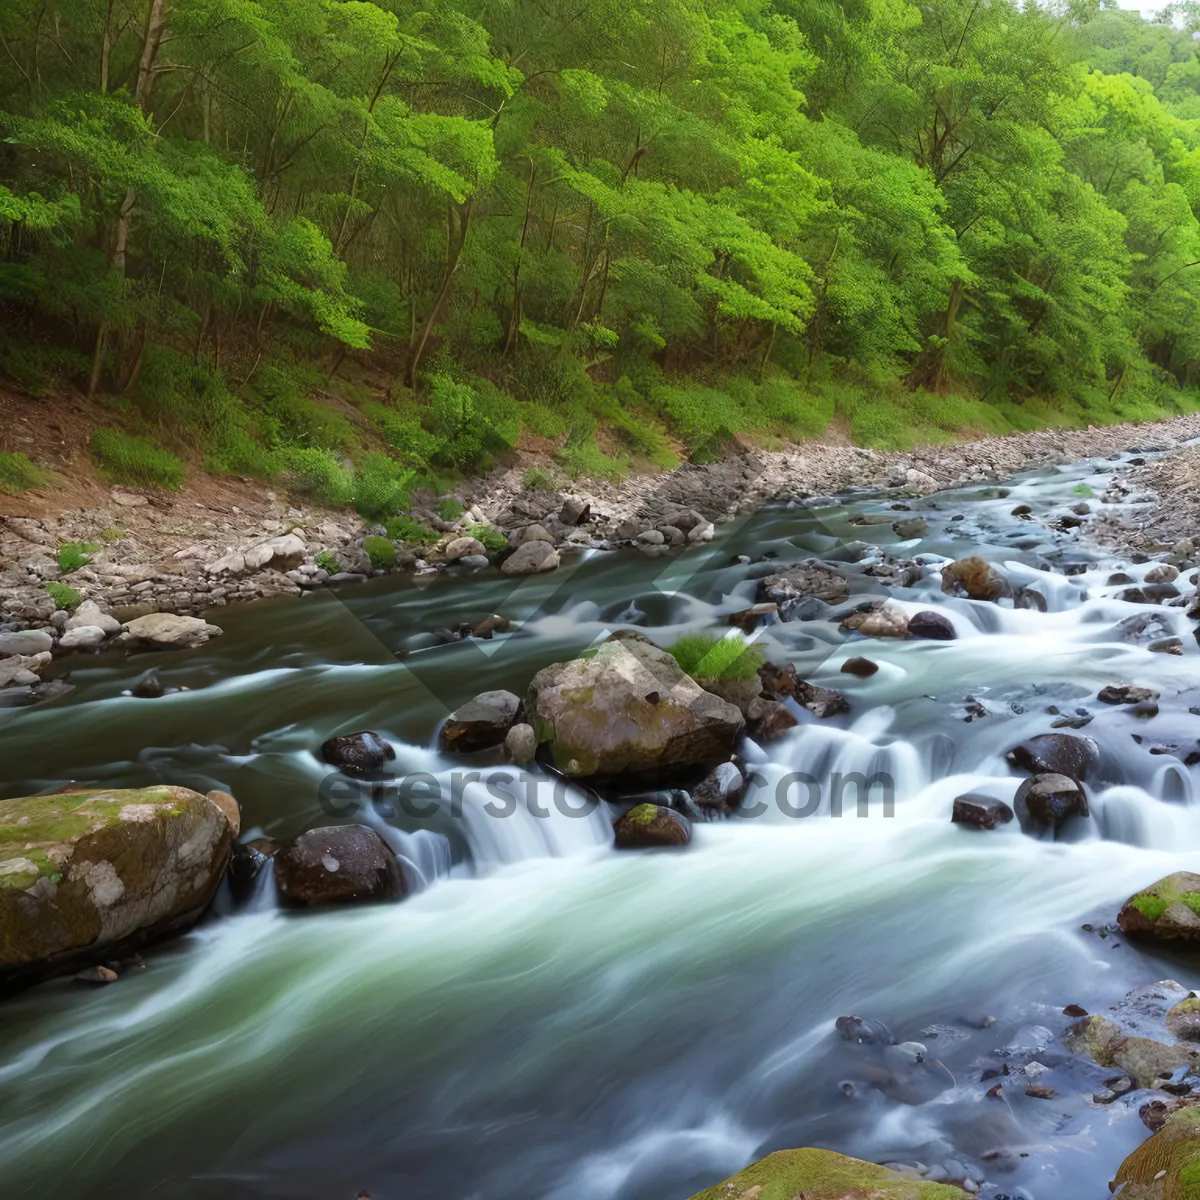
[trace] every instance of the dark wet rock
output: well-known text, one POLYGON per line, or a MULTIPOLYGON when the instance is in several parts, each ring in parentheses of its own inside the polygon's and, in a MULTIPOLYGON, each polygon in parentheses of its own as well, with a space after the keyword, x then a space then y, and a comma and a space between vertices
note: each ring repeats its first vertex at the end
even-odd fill
POLYGON ((936 640, 955 640, 957 635, 953 625, 944 615, 932 610, 922 610, 908 619, 907 633, 909 637, 936 640))
POLYGON ((281 901, 290 907, 395 900, 406 894, 403 876, 396 856, 376 832, 363 825, 347 825, 314 829, 281 846, 273 859, 275 879, 281 901))
POLYGON ((1056 827, 1069 818, 1090 816, 1085 794, 1075 779, 1058 773, 1040 773, 1022 782, 1014 798, 1013 806, 1023 828, 1047 828, 1056 827))
POLYGON ((1072 506, 1071 510, 1074 514, 1082 516, 1090 515, 1091 511, 1090 505, 1086 502, 1081 502, 1072 506))
POLYGON ((1118 916, 1118 925, 1124 933, 1160 940, 1179 941, 1200 941, 1200 874, 1188 872, 1177 872, 1160 880, 1127 900, 1118 916))
POLYGON ((1098 701, 1109 704, 1136 704, 1144 701, 1157 699, 1159 693, 1151 689, 1127 684, 1105 685, 1098 694, 1098 701))
POLYGON ((841 673, 845 673, 860 678, 868 678, 878 672, 879 668, 878 664, 867 658, 859 656, 845 660, 840 669, 841 673))
POLYGON ((763 695, 770 699, 780 699, 787 696, 795 696, 800 682, 794 664, 789 663, 784 665, 768 662, 758 668, 757 673, 763 695))
POLYGON ((691 839, 691 826, 686 817, 668 807, 647 803, 637 805, 618 820, 613 828, 616 848, 625 850, 687 845, 691 839))
MULTIPOLYGON (((1165 1097, 1152 1099, 1139 1107, 1139 1116, 1144 1126, 1153 1133, 1161 1131, 1173 1115, 1181 1110, 1194 1108, 1197 1102, 1195 1097, 1165 1097)), ((1162 1192, 1156 1193, 1152 1191, 1147 1194, 1157 1200, 1163 1196, 1162 1192)))
POLYGON ((883 1022, 873 1018, 862 1018, 855 1015, 847 1015, 836 1018, 835 1029, 842 1039, 856 1044, 885 1046, 895 1044, 895 1039, 888 1028, 883 1022))
POLYGON ((1007 751, 1006 758, 1011 765, 1031 773, 1050 773, 1064 775, 1075 780, 1083 780, 1099 758, 1097 744, 1091 738, 1079 737, 1068 734, 1054 733, 1033 736, 1007 751))
POLYGON ((1083 562, 1068 562, 1063 565, 1063 573, 1068 577, 1074 577, 1086 574, 1089 569, 1090 564, 1083 562))
POLYGON ((1131 585, 1135 583, 1134 578, 1125 572, 1116 572, 1109 575, 1105 586, 1131 585))
POLYGON ((527 718, 542 743, 548 743, 553 761, 567 776, 611 779, 653 776, 675 767, 708 767, 729 759, 745 720, 737 707, 708 692, 681 670, 675 659, 634 631, 623 631, 584 657, 550 665, 533 676, 526 699, 527 718))
POLYGON ((211 800, 184 787, 158 786, 139 789, 86 789, 0 801, 0 985, 73 971, 90 962, 193 924, 212 900, 228 862, 233 841, 228 820, 211 800))
POLYGON ((753 702, 747 715, 747 733, 753 739, 760 742, 774 740, 799 724, 797 719, 784 702, 759 698, 753 702))
POLYGON ((1031 506, 1027 504, 1021 504, 1014 507, 1011 511, 1011 515, 1015 517, 1029 517, 1032 512, 1031 506))
POLYGON ((1013 603, 1015 609, 1031 610, 1046 613, 1048 606, 1045 596, 1039 591, 1030 587, 1022 586, 1015 589, 1013 595, 1013 603))
POLYGON ((817 717, 823 719, 849 711, 850 705, 845 695, 839 691, 818 686, 801 680, 797 682, 794 697, 799 704, 817 717))
POLYGON ((164 695, 165 689, 154 670, 145 673, 131 688, 131 695, 138 698, 159 698, 164 695))
POLYGON ((381 735, 373 731, 365 730, 330 738, 321 745, 321 757, 324 762, 337 767, 345 774, 357 778, 367 778, 381 770, 386 763, 395 760, 395 750, 381 735))
POLYGON ((578 497, 569 496, 564 501, 559 514, 559 521, 565 526, 577 526, 585 523, 591 518, 591 509, 589 503, 578 497))
POLYGON ((726 815, 735 808, 745 792, 746 781, 741 771, 733 762, 725 762, 712 769, 690 792, 692 802, 701 809, 726 815))
POLYGON ((513 693, 503 690, 495 690, 480 694, 450 714, 440 731, 440 743, 443 750, 454 752, 467 753, 494 747, 503 743, 509 731, 519 720, 521 711, 521 699, 513 693))
POLYGON ((1180 657, 1183 653, 1182 640, 1177 637, 1170 637, 1150 643, 1147 648, 1150 652, 1171 654, 1180 657))
POLYGON ((227 874, 235 902, 242 903, 252 896, 261 873, 268 865, 271 857, 252 844, 244 843, 234 843, 227 874))
POLYGON ((947 564, 942 570, 942 590, 949 594, 962 596, 981 601, 995 601, 1012 595, 1011 586, 1001 573, 990 563, 978 556, 972 556, 947 564))
POLYGON ((956 797, 953 803, 952 822, 972 828, 986 830, 993 830, 1013 819, 1014 813, 1008 804, 996 798, 977 793, 968 793, 956 797))
POLYGON ((777 604, 770 602, 755 603, 752 607, 728 615, 727 623, 747 633, 752 632, 759 627, 776 624, 780 618, 777 604))
POLYGON ((492 614, 470 625, 470 636, 485 640, 491 640, 495 634, 508 632, 511 627, 511 621, 507 618, 496 614, 492 614))
POLYGON ((787 568, 760 581, 756 598, 758 602, 774 602, 782 607, 785 602, 799 598, 814 598, 828 604, 839 604, 849 597, 849 587, 845 577, 816 559, 810 559, 787 568))

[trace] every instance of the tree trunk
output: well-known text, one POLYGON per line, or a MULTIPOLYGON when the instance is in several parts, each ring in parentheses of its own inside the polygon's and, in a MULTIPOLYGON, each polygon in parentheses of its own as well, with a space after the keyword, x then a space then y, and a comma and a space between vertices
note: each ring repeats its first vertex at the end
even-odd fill
POLYGON ((512 312, 502 354, 507 355, 512 349, 520 325, 522 301, 520 285, 520 274, 523 252, 529 230, 532 200, 536 174, 535 166, 531 160, 527 197, 523 222, 519 242, 513 277, 513 303, 512 312))
POLYGON ((469 198, 465 203, 457 208, 452 205, 448 206, 448 253, 446 269, 433 306, 409 363, 406 382, 410 388, 415 386, 418 367, 432 330, 437 320, 451 284, 452 278, 457 268, 469 228, 471 202, 469 198))

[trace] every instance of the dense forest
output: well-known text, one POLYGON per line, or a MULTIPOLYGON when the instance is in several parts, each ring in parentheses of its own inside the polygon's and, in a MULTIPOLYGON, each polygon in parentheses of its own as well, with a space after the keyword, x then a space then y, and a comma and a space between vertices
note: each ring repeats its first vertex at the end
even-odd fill
POLYGON ((818 434, 838 420, 863 444, 895 447, 962 432, 1148 418, 1200 405, 1200 15, 1178 5, 1153 23, 1105 4, 994 0, 315 0, 5 0, 0 18, 0 370, 33 396, 76 385, 104 414, 91 443, 99 466, 114 477, 178 485, 186 459, 213 472, 278 476, 373 515, 394 510, 417 480, 481 468, 522 437, 556 451, 564 472, 603 474, 717 455, 735 437, 763 443, 818 434))

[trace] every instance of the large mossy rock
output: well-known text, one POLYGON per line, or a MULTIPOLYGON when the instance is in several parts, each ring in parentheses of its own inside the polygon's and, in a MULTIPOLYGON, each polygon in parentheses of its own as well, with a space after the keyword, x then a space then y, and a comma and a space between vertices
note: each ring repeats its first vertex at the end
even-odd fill
POLYGON ((806 1200, 963 1200, 966 1194, 956 1186, 914 1179, 887 1168, 821 1149, 778 1150, 731 1178, 695 1196, 691 1200, 793 1200, 800 1195, 806 1200))
POLYGON ((1124 1200, 1196 1200, 1200 1195, 1200 1107, 1186 1107, 1172 1114, 1162 1128, 1125 1159, 1110 1187, 1124 1200))
POLYGON ((1118 923, 1124 933, 1164 940, 1200 940, 1200 874, 1188 872, 1176 872, 1129 898, 1118 915, 1118 923))
POLYGON ((675 768, 710 767, 729 759, 745 720, 736 706, 705 691, 682 670, 671 655, 639 636, 621 636, 608 640, 587 656, 551 665, 538 672, 531 681, 525 703, 526 713, 540 743, 547 743, 556 767, 569 777, 627 781, 661 774, 675 768))
POLYGON ((233 835, 226 816, 214 801, 184 787, 162 786, 142 789, 81 791, 0 801, 0 982, 52 974, 93 957, 184 927, 198 917, 213 898, 229 859, 233 835))

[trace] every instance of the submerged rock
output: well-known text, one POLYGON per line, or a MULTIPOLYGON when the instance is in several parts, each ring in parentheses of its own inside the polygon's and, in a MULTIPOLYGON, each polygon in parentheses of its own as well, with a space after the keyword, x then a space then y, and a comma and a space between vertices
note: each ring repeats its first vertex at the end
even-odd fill
POLYGON ((650 775, 675 767, 713 766, 729 759, 745 720, 737 707, 711 694, 685 674, 671 655, 633 632, 612 638, 587 656, 550 665, 533 676, 526 699, 526 712, 540 743, 547 743, 555 765, 568 776, 627 779, 650 775))
POLYGON ((1081 782, 1098 759, 1098 744, 1090 738, 1058 733, 1034 736, 1011 748, 1006 755, 1008 762, 1014 766, 1032 773, 1052 773, 1066 776, 1081 782))
POLYGON ((993 830, 1013 819, 1014 813, 1010 806, 997 798, 977 793, 967 793, 954 798, 951 822, 977 829, 993 830))
POLYGON ((848 1157, 829 1150, 807 1149, 777 1151, 725 1181, 694 1196, 691 1200, 794 1200, 801 1196, 806 1200, 964 1200, 965 1193, 956 1186, 924 1180, 884 1167, 848 1157))
POLYGON ((691 826, 686 817, 670 808, 649 803, 637 805, 619 819, 614 827, 615 846, 619 849, 635 849, 685 845, 691 840, 691 826))
POLYGON ((971 556, 948 564, 942 569, 942 591, 949 594, 963 596, 976 600, 993 602, 1012 595, 1011 585, 995 567, 980 556, 971 556))
POLYGON ((1177 872, 1160 880, 1127 900, 1118 916, 1118 924, 1123 932, 1163 940, 1200 940, 1200 874, 1188 872, 1177 872))
POLYGON ((0 982, 76 969, 82 960, 185 927, 197 919, 212 899, 229 859, 233 839, 228 819, 213 801, 187 788, 164 786, 140 789, 88 790, 0 801, 0 982))
POLYGON ((890 1046, 895 1044, 895 1039, 885 1024, 877 1019, 846 1015, 838 1018, 835 1022, 835 1030, 842 1039, 857 1044, 890 1046))
POLYGON ((314 829, 281 846, 273 858, 275 879, 281 901, 290 906, 300 906, 392 900, 401 898, 405 893, 404 879, 396 856, 374 831, 362 824, 314 829))
POLYGON ((395 759, 395 749, 379 734, 369 730, 364 730, 327 739, 321 746, 321 757, 324 762, 337 767, 346 775, 361 778, 368 777, 381 769, 386 763, 395 759))
POLYGON ((479 695, 450 714, 441 730, 440 743, 444 750, 456 752, 471 752, 503 744, 510 729, 515 725, 521 710, 521 701, 515 694, 504 690, 494 690, 479 695))

